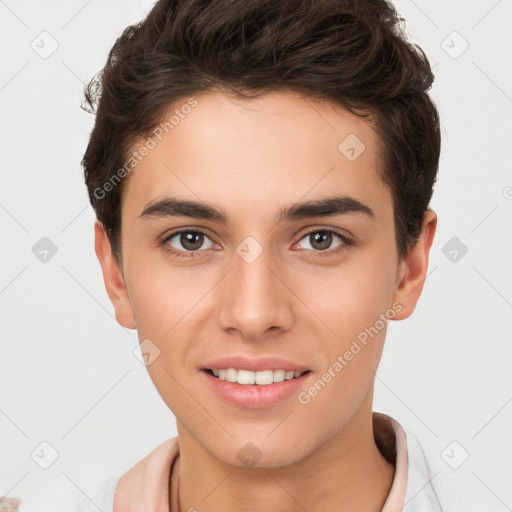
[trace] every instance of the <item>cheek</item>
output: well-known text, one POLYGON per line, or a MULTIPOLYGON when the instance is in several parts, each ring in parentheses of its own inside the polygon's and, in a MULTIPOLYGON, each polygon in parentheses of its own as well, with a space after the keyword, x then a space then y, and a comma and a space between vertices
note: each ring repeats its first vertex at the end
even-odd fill
POLYGON ((306 294, 306 287, 303 292, 308 298, 310 308, 318 315, 309 321, 309 327, 314 330, 319 341, 318 351, 323 353, 324 366, 318 375, 319 380, 304 401, 314 403, 320 415, 329 416, 329 404, 338 404, 340 413, 355 408, 363 398, 372 382, 380 360, 388 323, 395 313, 390 303, 393 294, 394 272, 393 261, 383 261, 378 258, 369 258, 365 261, 360 259, 337 269, 329 279, 316 279, 316 283, 323 283, 322 287, 315 288, 315 293, 306 294))
POLYGON ((367 328, 371 327, 390 307, 390 302, 393 296, 395 271, 393 265, 379 260, 368 259, 368 265, 361 262, 352 262, 338 269, 330 275, 328 279, 322 280, 323 286, 309 297, 312 302, 311 309, 318 311, 318 315, 329 328, 331 337, 340 341, 336 344, 336 349, 341 350, 350 340, 354 339, 367 328))
POLYGON ((198 276, 198 272, 191 269, 175 268, 165 263, 164 259, 159 257, 155 259, 140 257, 131 261, 131 268, 127 269, 127 282, 132 308, 140 337, 153 337, 157 339, 170 338, 183 322, 185 326, 189 320, 187 312, 192 311, 204 293, 204 285, 205 281, 198 276))
POLYGON ((148 259, 142 257, 138 260, 132 259, 131 269, 127 269, 127 284, 139 339, 141 343, 146 343, 157 355, 153 362, 146 367, 158 390, 166 395, 165 400, 169 397, 179 396, 183 392, 179 384, 191 378, 190 372, 196 371, 193 365, 200 350, 199 344, 201 339, 197 334, 203 331, 205 318, 204 309, 206 303, 205 292, 212 287, 212 281, 195 269, 173 268, 161 261, 151 266, 148 259))
POLYGON ((318 370, 316 378, 311 384, 297 399, 305 415, 317 418, 322 422, 326 430, 336 432, 354 414, 370 391, 381 356, 388 322, 392 317, 384 297, 371 287, 367 288, 360 281, 358 286, 346 288, 347 294, 342 294, 338 291, 332 291, 331 298, 319 314, 333 332, 319 336, 318 352, 323 354, 324 364, 318 370))

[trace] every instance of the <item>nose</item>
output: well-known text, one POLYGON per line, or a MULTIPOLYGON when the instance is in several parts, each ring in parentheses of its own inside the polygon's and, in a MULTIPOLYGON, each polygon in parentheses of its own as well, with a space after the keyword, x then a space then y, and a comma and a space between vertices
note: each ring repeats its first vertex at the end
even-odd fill
POLYGON ((224 279, 218 305, 218 317, 221 328, 229 332, 236 333, 244 339, 250 341, 259 341, 291 328, 293 320, 293 305, 292 301, 294 296, 284 283, 283 272, 271 267, 276 266, 271 260, 270 251, 264 250, 254 261, 237 253, 233 256, 233 265, 231 270, 224 279))

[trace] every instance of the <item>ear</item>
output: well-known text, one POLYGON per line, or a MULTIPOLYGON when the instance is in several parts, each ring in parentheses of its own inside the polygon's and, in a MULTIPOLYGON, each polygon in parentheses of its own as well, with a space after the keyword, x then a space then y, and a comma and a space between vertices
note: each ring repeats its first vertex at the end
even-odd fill
POLYGON ((101 266, 105 285, 107 293, 114 307, 117 321, 126 328, 136 329, 136 324, 121 269, 113 254, 110 242, 107 235, 104 225, 99 220, 95 220, 95 251, 101 266))
POLYGON ((400 263, 398 268, 396 288, 393 298, 393 303, 397 302, 402 305, 401 311, 396 314, 394 320, 401 320, 407 318, 413 313, 422 291, 427 274, 430 251, 436 230, 437 222, 437 217, 434 211, 429 209, 425 212, 421 233, 415 246, 411 247, 404 258, 400 263))

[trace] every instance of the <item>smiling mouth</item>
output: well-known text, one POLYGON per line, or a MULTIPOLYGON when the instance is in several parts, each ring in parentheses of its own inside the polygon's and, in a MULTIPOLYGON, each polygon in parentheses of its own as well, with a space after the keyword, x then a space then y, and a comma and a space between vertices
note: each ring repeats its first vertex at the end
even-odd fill
POLYGON ((287 380, 293 380, 301 377, 306 374, 310 373, 310 370, 302 371, 295 371, 291 370, 287 371, 283 369, 256 371, 256 372, 248 370, 238 370, 234 368, 228 368, 226 369, 204 369, 205 372, 219 380, 222 380, 233 383, 237 383, 243 385, 269 385, 287 380))

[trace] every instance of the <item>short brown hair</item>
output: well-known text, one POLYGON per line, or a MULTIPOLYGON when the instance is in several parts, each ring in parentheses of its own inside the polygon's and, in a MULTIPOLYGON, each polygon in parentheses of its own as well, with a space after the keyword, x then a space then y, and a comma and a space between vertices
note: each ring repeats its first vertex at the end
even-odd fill
POLYGON ((86 110, 96 113, 95 123, 82 162, 90 200, 98 219, 105 225, 115 257, 120 259, 121 196, 123 182, 114 183, 115 173, 125 167, 129 150, 135 142, 145 137, 158 125, 169 106, 194 94, 216 90, 247 98, 278 90, 291 90, 342 105, 355 115, 373 118, 381 144, 382 178, 392 192, 398 255, 401 259, 417 240, 432 194, 437 172, 441 145, 438 112, 428 93, 434 79, 428 59, 421 48, 408 42, 402 26, 403 20, 390 2, 380 0, 158 0, 144 20, 126 28, 110 50, 106 65, 85 87, 86 110))

